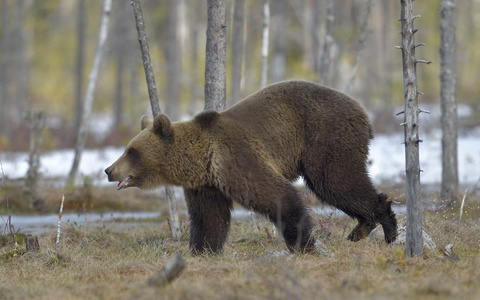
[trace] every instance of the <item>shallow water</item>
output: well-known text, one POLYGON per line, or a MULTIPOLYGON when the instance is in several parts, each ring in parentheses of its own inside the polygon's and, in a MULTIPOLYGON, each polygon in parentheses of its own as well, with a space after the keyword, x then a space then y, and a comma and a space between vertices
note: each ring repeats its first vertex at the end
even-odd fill
MULTIPOLYGON (((161 212, 110 212, 108 213, 91 213, 83 214, 71 213, 63 214, 61 222, 62 226, 65 224, 70 225, 82 226, 87 223, 90 225, 104 226, 108 224, 111 226, 136 226, 149 224, 153 225, 158 222, 151 222, 150 219, 160 217, 161 212), (135 222, 123 221, 135 219, 135 222)), ((36 234, 49 231, 56 232, 58 224, 58 215, 53 214, 47 215, 12 215, 11 221, 15 231, 19 231, 26 234, 36 234)), ((311 208, 311 213, 322 216, 341 217, 347 216, 341 211, 328 206, 316 206, 311 208)), ((231 212, 234 219, 244 219, 252 216, 252 212, 242 208, 238 208, 231 212)), ((406 214, 406 207, 403 205, 396 205, 392 207, 396 214, 406 214)), ((1 214, 0 219, 1 228, 3 229, 1 233, 6 233, 6 227, 8 216, 1 214)))

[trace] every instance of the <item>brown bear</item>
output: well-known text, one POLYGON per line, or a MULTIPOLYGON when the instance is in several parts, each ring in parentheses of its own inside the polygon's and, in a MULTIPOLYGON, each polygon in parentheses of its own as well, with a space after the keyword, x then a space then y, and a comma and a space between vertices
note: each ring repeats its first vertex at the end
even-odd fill
POLYGON ((306 205, 292 182, 301 176, 319 199, 341 210, 359 222, 347 238, 354 242, 366 237, 379 222, 383 228, 386 242, 390 243, 395 240, 397 226, 395 216, 386 195, 377 193, 368 174, 366 167, 369 141, 373 137, 371 124, 363 108, 354 100, 338 91, 305 81, 286 81, 271 85, 253 94, 224 112, 204 111, 189 121, 172 123, 166 115, 158 115, 153 121, 145 115, 141 121, 141 132, 131 140, 123 154, 116 162, 105 170, 109 181, 119 181, 118 189, 135 186, 144 189, 150 189, 162 185, 183 185, 190 221, 190 246, 193 253, 200 253, 206 251, 221 252, 229 230, 233 201, 267 217, 279 228, 290 251, 309 251, 314 249, 314 240, 310 237, 313 224, 306 205))

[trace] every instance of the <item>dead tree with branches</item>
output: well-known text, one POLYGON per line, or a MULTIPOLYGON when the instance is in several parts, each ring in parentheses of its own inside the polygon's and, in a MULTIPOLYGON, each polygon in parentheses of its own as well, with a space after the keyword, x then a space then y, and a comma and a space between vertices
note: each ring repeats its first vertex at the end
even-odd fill
POLYGON ((402 50, 403 71, 404 93, 404 122, 400 125, 404 126, 405 141, 406 173, 406 191, 407 213, 406 244, 406 255, 410 257, 423 255, 422 218, 423 209, 421 202, 420 170, 419 155, 419 143, 422 142, 419 138, 419 125, 418 114, 423 111, 418 108, 418 93, 416 70, 417 63, 430 63, 429 61, 417 60, 415 56, 415 49, 420 46, 424 46, 426 44, 415 44, 414 36, 417 31, 414 27, 414 20, 420 16, 413 15, 413 0, 401 0, 401 23, 402 45, 397 48, 402 50))

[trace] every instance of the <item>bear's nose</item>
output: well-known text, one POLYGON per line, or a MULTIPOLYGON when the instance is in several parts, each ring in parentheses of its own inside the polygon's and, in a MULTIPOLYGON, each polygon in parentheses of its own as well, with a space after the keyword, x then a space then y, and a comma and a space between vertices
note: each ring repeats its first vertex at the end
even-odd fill
POLYGON ((111 172, 110 168, 106 168, 105 171, 105 172, 109 178, 111 176, 111 172))

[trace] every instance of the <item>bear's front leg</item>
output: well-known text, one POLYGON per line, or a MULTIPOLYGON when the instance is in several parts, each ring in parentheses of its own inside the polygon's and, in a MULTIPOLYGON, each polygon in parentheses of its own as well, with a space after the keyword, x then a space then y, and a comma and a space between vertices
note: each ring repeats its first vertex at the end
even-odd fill
POLYGON ((213 187, 206 187, 198 189, 190 189, 184 188, 184 192, 190 218, 190 248, 193 254, 200 254, 206 252, 220 253, 227 238, 230 224, 231 212, 233 205, 232 201, 226 197, 217 189, 213 187))

